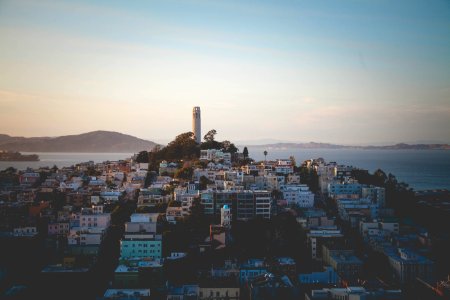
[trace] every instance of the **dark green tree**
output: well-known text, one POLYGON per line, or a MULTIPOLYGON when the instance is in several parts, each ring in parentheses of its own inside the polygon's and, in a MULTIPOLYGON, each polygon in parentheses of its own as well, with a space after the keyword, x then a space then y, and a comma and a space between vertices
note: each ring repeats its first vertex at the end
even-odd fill
POLYGON ((149 161, 149 153, 146 151, 140 151, 137 156, 136 158, 136 162, 141 163, 148 163, 149 161))
POLYGON ((172 200, 168 203, 168 207, 181 207, 181 202, 173 200, 172 200))
POLYGON ((214 183, 207 178, 208 177, 202 176, 201 176, 199 180, 199 189, 201 190, 205 190, 207 187, 207 185, 212 183, 214 183))
POLYGON ((180 179, 190 180, 192 177, 193 171, 192 167, 183 167, 175 172, 174 177, 180 179))
POLYGON ((215 136, 217 133, 217 132, 215 129, 211 129, 213 130, 209 130, 205 135, 204 138, 205 142, 211 142, 215 140, 215 136))
POLYGON ((249 157, 249 153, 247 147, 244 147, 243 152, 244 159, 247 159, 249 157))
POLYGON ((226 140, 222 142, 222 151, 225 152, 233 154, 237 152, 239 150, 234 144, 227 140, 226 140))

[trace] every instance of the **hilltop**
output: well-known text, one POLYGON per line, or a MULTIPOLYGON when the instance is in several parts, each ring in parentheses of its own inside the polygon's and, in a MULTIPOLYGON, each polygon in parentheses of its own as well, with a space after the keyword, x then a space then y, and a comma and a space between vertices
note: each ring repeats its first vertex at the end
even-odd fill
POLYGON ((8 135, 0 134, 0 150, 7 151, 38 152, 57 152, 112 153, 121 153, 138 152, 142 150, 148 150, 157 145, 155 142, 141 139, 133 136, 111 131, 94 131, 77 135, 71 135, 55 137, 34 137, 30 138, 20 137, 13 137, 8 135))

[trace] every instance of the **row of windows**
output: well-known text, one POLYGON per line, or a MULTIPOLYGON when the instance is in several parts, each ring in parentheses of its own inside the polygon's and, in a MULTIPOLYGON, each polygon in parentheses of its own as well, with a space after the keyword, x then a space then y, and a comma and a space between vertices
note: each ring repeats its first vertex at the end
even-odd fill
MULTIPOLYGON (((131 244, 131 246, 129 246, 134 248, 137 247, 142 247, 146 248, 147 247, 152 247, 150 248, 158 247, 154 244, 131 244)), ((130 245, 128 244, 123 244, 123 247, 127 247, 130 245)), ((157 246, 160 247, 160 245, 157 246)))
POLYGON ((136 250, 138 251, 132 250, 132 253, 158 253, 162 252, 158 249, 156 250, 136 250))

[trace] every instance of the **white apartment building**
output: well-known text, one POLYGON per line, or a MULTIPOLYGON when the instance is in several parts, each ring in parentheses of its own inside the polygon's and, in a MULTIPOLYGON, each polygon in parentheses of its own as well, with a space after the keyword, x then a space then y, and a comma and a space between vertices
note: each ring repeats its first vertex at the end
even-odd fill
POLYGON ((395 222, 360 222, 360 227, 359 227, 361 235, 366 238, 366 237, 373 236, 385 236, 391 234, 399 234, 399 223, 395 222))
POLYGON ((254 191, 255 203, 255 215, 257 216, 261 216, 266 219, 270 219, 271 217, 271 204, 272 200, 271 193, 270 193, 266 191, 254 191))
POLYGON ((68 237, 68 245, 78 245, 82 246, 87 245, 100 245, 106 233, 106 228, 101 228, 75 227, 70 230, 68 237))
POLYGON ((80 219, 79 221, 80 227, 101 228, 108 228, 110 225, 111 221, 111 217, 110 213, 104 213, 100 214, 82 214, 80 215, 80 219))
POLYGON ((280 190, 283 194, 283 198, 287 201, 288 205, 295 204, 301 207, 314 207, 314 195, 309 189, 308 185, 283 185, 280 190))

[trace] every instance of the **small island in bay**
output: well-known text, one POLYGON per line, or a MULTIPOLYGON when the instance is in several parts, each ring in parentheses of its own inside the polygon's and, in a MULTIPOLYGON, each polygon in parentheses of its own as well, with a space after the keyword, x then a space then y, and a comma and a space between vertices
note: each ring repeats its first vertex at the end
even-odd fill
POLYGON ((9 151, 4 151, 0 150, 0 161, 39 161, 39 156, 35 154, 24 155, 19 152, 9 151))

